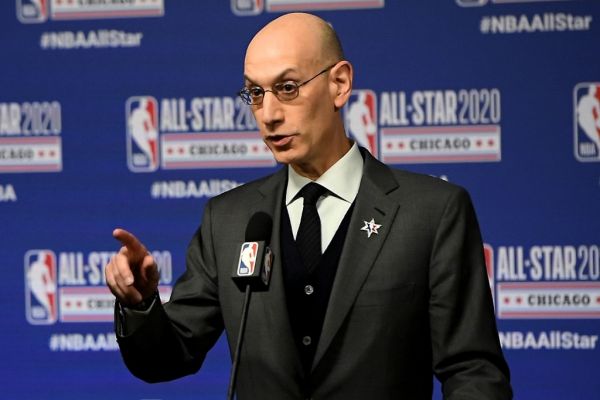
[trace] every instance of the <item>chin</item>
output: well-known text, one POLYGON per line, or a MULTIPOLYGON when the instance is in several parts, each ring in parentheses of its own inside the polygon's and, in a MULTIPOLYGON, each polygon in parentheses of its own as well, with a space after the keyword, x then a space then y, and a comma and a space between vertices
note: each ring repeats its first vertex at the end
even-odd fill
POLYGON ((298 163, 302 158, 301 154, 297 151, 293 149, 281 150, 275 150, 271 149, 272 154, 278 163, 285 164, 291 164, 298 163))

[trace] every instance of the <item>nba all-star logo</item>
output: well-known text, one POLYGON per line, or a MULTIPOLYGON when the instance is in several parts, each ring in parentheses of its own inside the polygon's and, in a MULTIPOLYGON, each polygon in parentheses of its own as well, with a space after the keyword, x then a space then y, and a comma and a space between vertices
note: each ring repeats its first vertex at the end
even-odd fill
POLYGON ((84 1, 62 0, 16 0, 16 12, 18 20, 23 23, 42 23, 49 19, 58 20, 99 19, 125 17, 129 18, 146 17, 158 17, 164 15, 164 0, 129 0, 125 1, 121 0, 84 1))
POLYGON ((127 165, 132 172, 152 172, 161 169, 245 168, 252 167, 271 167, 275 165, 275 161, 269 149, 262 141, 251 109, 236 96, 206 97, 195 97, 191 98, 175 97, 157 99, 152 96, 131 96, 126 102, 125 109, 127 145, 127 165))
POLYGON ((580 83, 575 86, 574 91, 574 151, 576 159, 582 162, 596 162, 600 161, 600 81, 593 83, 580 83))

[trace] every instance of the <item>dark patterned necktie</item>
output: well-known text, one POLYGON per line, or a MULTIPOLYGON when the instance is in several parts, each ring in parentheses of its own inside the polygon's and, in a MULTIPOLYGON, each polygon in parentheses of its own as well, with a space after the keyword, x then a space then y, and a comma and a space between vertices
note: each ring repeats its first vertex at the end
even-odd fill
POLYGON ((304 265, 308 271, 312 271, 318 264, 321 256, 321 225, 319 216, 317 211, 316 204, 319 198, 328 191, 319 184, 312 182, 303 187, 298 195, 304 198, 304 203, 300 224, 296 238, 296 242, 304 265))

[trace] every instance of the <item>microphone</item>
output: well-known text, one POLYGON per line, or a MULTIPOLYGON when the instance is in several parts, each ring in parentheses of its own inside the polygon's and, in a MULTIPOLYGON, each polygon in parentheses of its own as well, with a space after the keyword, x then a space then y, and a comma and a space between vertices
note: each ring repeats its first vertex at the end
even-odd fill
POLYGON ((245 291, 246 286, 249 285, 252 291, 264 291, 268 289, 270 280, 273 256, 271 250, 268 246, 270 241, 272 228, 272 220, 271 216, 264 212, 256 212, 249 220, 245 233, 245 242, 241 245, 239 257, 234 267, 232 274, 232 278, 240 291, 245 291))
POLYGON ((251 294, 252 291, 266 291, 269 286, 273 257, 269 244, 273 225, 271 216, 263 212, 256 212, 249 220, 245 233, 245 242, 241 245, 239 257, 233 269, 232 278, 234 282, 241 291, 245 292, 245 295, 235 351, 233 359, 232 368, 228 390, 227 399, 233 400, 241 350, 245 329, 251 294))

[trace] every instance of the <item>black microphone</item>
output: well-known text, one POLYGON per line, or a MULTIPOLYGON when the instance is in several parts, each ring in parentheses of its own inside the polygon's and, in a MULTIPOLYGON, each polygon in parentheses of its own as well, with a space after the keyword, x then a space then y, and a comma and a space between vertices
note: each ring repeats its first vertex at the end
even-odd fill
POLYGON ((245 297, 243 305, 236 347, 233 359, 232 369, 227 398, 233 400, 241 350, 245 329, 251 293, 253 291, 264 291, 268 289, 271 273, 273 254, 268 246, 270 241, 273 222, 271 216, 263 212, 256 212, 249 220, 245 233, 245 242, 241 245, 239 257, 233 269, 232 278, 240 290, 245 292, 245 297))
POLYGON ((268 247, 270 242, 272 227, 272 220, 271 216, 264 212, 256 212, 249 220, 245 233, 245 241, 241 246, 239 256, 232 272, 232 279, 241 291, 245 291, 246 286, 249 285, 252 291, 263 291, 267 290, 269 285, 273 258, 271 249, 268 247))

